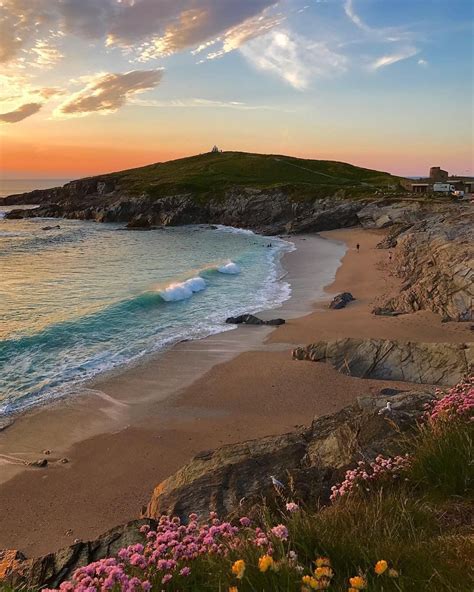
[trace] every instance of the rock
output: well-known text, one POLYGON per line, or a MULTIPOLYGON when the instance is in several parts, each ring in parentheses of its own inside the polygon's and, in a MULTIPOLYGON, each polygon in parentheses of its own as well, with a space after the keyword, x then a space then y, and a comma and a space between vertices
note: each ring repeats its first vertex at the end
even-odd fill
POLYGON ((65 464, 69 463, 69 459, 65 457, 63 458, 61 458, 58 462, 61 464, 65 464))
POLYGON ((76 569, 89 563, 104 558, 116 555, 120 548, 143 541, 143 536, 140 532, 140 527, 147 523, 153 528, 157 527, 153 520, 143 519, 133 521, 115 528, 105 533, 93 541, 82 542, 77 539, 73 545, 35 559, 27 559, 16 551, 0 551, 0 583, 4 581, 17 589, 23 587, 29 589, 38 589, 42 587, 58 587, 61 582, 69 578, 76 569), (4 575, 2 579, 2 564, 7 565, 7 561, 2 559, 2 555, 8 554, 8 566, 3 569, 4 575))
POLYGON ((231 324, 237 324, 260 325, 267 325, 276 326, 280 325, 285 324, 286 320, 279 318, 273 319, 266 321, 259 318, 253 315, 249 314, 245 314, 235 317, 230 317, 226 319, 226 323, 231 324))
POLYGON ((43 232, 44 231, 47 231, 55 229, 60 229, 60 225, 55 225, 53 226, 48 226, 42 227, 43 232))
POLYGON ((335 296, 329 305, 329 308, 334 309, 340 309, 344 308, 350 302, 355 300, 351 293, 347 292, 343 292, 335 296))
POLYGON ((28 461, 27 466, 29 466, 37 468, 43 468, 47 467, 48 464, 48 460, 46 459, 40 459, 35 461, 29 462, 28 461))
POLYGON ((371 378, 402 381, 425 384, 454 385, 466 375, 474 365, 474 344, 468 344, 396 342, 388 340, 347 338, 330 341, 320 341, 307 346, 293 350, 293 359, 306 360, 329 363, 342 373, 362 378, 371 378))
POLYGON ((24 555, 18 550, 5 549, 0 551, 0 583, 8 578, 11 574, 15 572, 24 560, 26 559, 24 555))
POLYGON ((376 307, 375 306, 373 310, 372 311, 373 314, 379 316, 398 316, 405 313, 397 311, 392 310, 388 308, 376 307))
POLYGON ((51 454, 51 450, 47 449, 45 450, 44 450, 41 452, 45 455, 49 455, 51 454))
POLYGON ((151 230, 152 224, 150 220, 147 216, 143 215, 138 215, 130 220, 127 225, 126 228, 130 230, 151 230))
POLYGON ((184 519, 193 511, 205 517, 209 511, 216 511, 221 517, 244 511, 274 492, 270 476, 272 475, 286 486, 291 483, 292 495, 311 504, 328 501, 331 486, 340 480, 346 469, 361 459, 372 459, 378 454, 396 454, 400 449, 400 440, 416 423, 425 410, 426 403, 434 398, 432 393, 425 391, 414 391, 393 395, 390 400, 393 412, 389 421, 378 414, 387 402, 379 397, 360 397, 356 403, 335 414, 315 419, 310 427, 287 434, 268 437, 236 444, 227 445, 194 458, 185 466, 157 486, 144 513, 148 517, 157 518, 163 513, 176 514, 184 519))
POLYGON ((449 209, 429 217, 413 225, 397 236, 392 266, 393 272, 404 282, 397 296, 379 300, 378 305, 383 309, 402 312, 414 312, 420 310, 429 310, 439 315, 447 321, 471 321, 474 317, 473 305, 474 299, 474 206, 470 204, 449 204, 449 209))
POLYGON ((10 426, 14 423, 14 420, 12 418, 6 417, 0 417, 0 432, 4 430, 10 426))

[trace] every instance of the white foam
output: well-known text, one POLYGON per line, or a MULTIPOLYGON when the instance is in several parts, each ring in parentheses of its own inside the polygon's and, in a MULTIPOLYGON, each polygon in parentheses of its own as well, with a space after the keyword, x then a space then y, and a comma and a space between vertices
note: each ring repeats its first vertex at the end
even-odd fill
POLYGON ((232 261, 229 261, 229 262, 217 268, 217 271, 224 274, 230 274, 235 275, 240 274, 241 270, 240 266, 232 261))
POLYGON ((167 302, 178 301, 190 298, 195 293, 204 290, 206 287, 206 283, 204 279, 200 277, 194 277, 182 282, 172 283, 163 290, 159 291, 160 296, 167 302))
POLYGON ((234 234, 238 234, 253 235, 255 234, 252 230, 248 229, 238 228, 230 226, 222 225, 217 225, 217 229, 220 231, 234 234))

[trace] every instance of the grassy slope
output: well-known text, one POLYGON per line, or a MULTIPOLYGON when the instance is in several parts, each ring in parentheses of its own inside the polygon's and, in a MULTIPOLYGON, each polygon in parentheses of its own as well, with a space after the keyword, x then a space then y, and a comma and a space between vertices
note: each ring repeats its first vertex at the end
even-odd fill
POLYGON ((332 161, 308 160, 285 156, 256 154, 236 152, 209 153, 114 173, 110 176, 120 180, 120 185, 133 193, 147 192, 152 197, 188 192, 199 195, 210 193, 221 194, 228 188, 237 186, 259 188, 269 188, 281 186, 289 186, 305 194, 317 192, 321 188, 331 189, 330 195, 338 188, 349 187, 357 187, 366 192, 371 192, 376 187, 385 187, 398 184, 398 178, 386 173, 358 167, 349 164, 332 161))

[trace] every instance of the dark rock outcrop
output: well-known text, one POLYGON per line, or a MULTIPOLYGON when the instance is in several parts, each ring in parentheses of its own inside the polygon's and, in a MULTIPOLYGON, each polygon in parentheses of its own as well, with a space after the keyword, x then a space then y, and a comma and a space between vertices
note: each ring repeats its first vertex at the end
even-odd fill
POLYGON ((71 546, 35 559, 26 559, 21 553, 12 550, 0 551, 0 581, 5 581, 17 588, 36 589, 43 587, 51 587, 56 588, 63 581, 68 579, 76 569, 87 564, 100 559, 116 555, 121 548, 144 540, 139 528, 145 524, 155 527, 156 523, 152 520, 142 519, 133 521, 110 530, 93 541, 85 542, 79 542, 71 546))
POLYGON ((334 309, 340 309, 345 308, 348 303, 355 300, 351 293, 347 292, 343 292, 335 296, 329 305, 329 308, 334 309))
POLYGON ((268 320, 263 320, 253 315, 249 314, 244 314, 236 317, 230 317, 226 319, 226 323, 231 324, 263 325, 278 326, 284 324, 286 320, 279 318, 268 320))
POLYGON ((396 454, 400 449, 400 436, 415 425, 433 395, 427 390, 390 395, 391 409, 389 418, 378 412, 387 404, 384 397, 360 397, 357 403, 334 414, 316 419, 309 428, 282 435, 269 437, 226 446, 197 455, 192 461, 156 487, 151 500, 144 512, 147 517, 155 518, 164 513, 176 514, 184 519, 191 511, 205 516, 211 510, 225 516, 240 511, 274 492, 270 476, 274 476, 286 486, 291 482, 294 495, 306 501, 327 501, 330 494, 330 487, 341 479, 346 469, 358 460, 374 458, 378 454, 396 454))
POLYGON ((474 365, 474 344, 428 343, 420 343, 410 342, 402 343, 390 340, 345 338, 327 342, 323 340, 304 347, 299 347, 293 350, 293 359, 329 363, 342 373, 356 377, 403 381, 426 384, 453 385, 462 379, 474 365))
POLYGON ((31 203, 38 204, 38 208, 26 210, 14 210, 7 214, 7 218, 40 217, 60 217, 76 219, 95 220, 99 222, 129 222, 129 228, 139 229, 148 227, 190 224, 220 224, 250 228, 272 235, 288 232, 314 232, 358 225, 357 214, 367 202, 332 197, 310 200, 295 200, 290 188, 281 187, 265 190, 241 187, 235 187, 226 191, 224 196, 208 196, 204 200, 190 194, 172 195, 154 198, 146 194, 132 196, 117 183, 99 178, 92 178, 68 183, 64 187, 37 191, 7 198, 4 203, 11 204, 31 203), (104 183, 105 189, 99 190, 104 183))

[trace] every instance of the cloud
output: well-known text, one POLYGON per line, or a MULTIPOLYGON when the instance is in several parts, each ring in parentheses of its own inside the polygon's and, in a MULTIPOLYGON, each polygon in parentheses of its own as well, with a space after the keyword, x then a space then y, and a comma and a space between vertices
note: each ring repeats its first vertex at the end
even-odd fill
POLYGON ((21 51, 26 51, 41 38, 43 34, 54 35, 53 29, 57 21, 56 8, 56 3, 45 0, 1 0, 0 5, 0 29, 1 33, 0 48, 0 63, 7 63, 16 59, 21 51))
POLYGON ((346 0, 344 6, 344 10, 349 19, 359 28, 367 32, 373 32, 374 30, 363 21, 358 15, 355 11, 353 3, 353 0, 346 0))
POLYGON ((8 123, 15 123, 21 121, 26 118, 38 112, 42 108, 42 103, 26 103, 12 111, 0 114, 0 121, 8 123))
POLYGON ((271 72, 281 78, 287 83, 299 90, 303 90, 308 87, 310 82, 313 78, 326 76, 344 71, 346 67, 347 59, 329 48, 327 44, 322 42, 315 43, 286 31, 278 30, 252 41, 239 49, 245 58, 257 69, 271 72))
POLYGON ((169 55, 188 48, 198 48, 217 41, 228 32, 249 19, 257 18, 267 9, 276 4, 277 0, 234 0, 225 2, 221 0, 202 0, 198 2, 191 0, 138 0, 127 3, 114 19, 109 30, 108 44, 131 48, 138 43, 146 42, 140 49, 141 60, 169 55))
POLYGON ((285 110, 274 106, 248 104, 240 101, 221 101, 199 98, 191 98, 164 100, 133 98, 129 104, 145 107, 176 108, 216 108, 233 109, 245 111, 262 110, 283 111, 285 110))
POLYGON ((259 15, 259 16, 247 19, 242 23, 228 30, 224 35, 222 39, 214 40, 198 47, 192 54, 196 54, 207 48, 209 45, 213 45, 217 42, 221 41, 221 49, 208 53, 205 59, 215 59, 239 48, 251 40, 261 36, 282 23, 284 19, 283 15, 271 16, 259 15))
POLYGON ((108 113, 114 112, 124 105, 130 98, 139 93, 155 88, 161 81, 163 74, 163 69, 137 70, 119 74, 112 73, 100 75, 92 79, 84 89, 73 95, 60 105, 55 114, 60 115, 82 115, 95 112, 108 113))
POLYGON ((396 53, 388 55, 383 56, 377 59, 369 65, 369 69, 375 71, 381 68, 394 64, 398 62, 414 56, 420 51, 416 48, 412 47, 408 47, 403 49, 396 53))
POLYGON ((428 66, 429 62, 427 60, 423 59, 419 59, 417 62, 417 64, 423 67, 424 67, 428 66))
POLYGON ((53 66, 64 57, 57 48, 52 45, 49 41, 45 40, 37 40, 34 46, 31 50, 32 53, 36 55, 35 64, 39 67, 51 67, 53 66))

